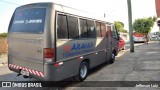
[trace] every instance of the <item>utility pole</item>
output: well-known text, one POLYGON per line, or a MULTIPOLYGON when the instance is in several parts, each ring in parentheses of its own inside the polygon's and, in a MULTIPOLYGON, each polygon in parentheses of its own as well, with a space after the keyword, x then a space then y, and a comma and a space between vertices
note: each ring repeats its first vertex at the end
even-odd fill
POLYGON ((128 6, 128 18, 129 26, 129 30, 130 44, 130 52, 134 52, 134 45, 133 36, 133 32, 132 19, 132 11, 131 4, 131 0, 127 0, 128 6))

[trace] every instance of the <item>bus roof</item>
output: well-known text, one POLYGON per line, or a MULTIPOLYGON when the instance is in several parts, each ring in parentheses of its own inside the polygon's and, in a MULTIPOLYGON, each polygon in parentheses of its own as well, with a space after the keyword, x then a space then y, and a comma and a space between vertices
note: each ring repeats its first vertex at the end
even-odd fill
POLYGON ((31 6, 37 7, 35 6, 39 7, 37 6, 42 7, 47 7, 48 5, 52 5, 54 8, 54 10, 61 12, 75 15, 86 18, 94 19, 94 20, 106 22, 107 24, 112 24, 114 23, 107 22, 106 19, 106 18, 100 16, 100 14, 96 13, 91 13, 81 10, 67 6, 60 4, 59 4, 52 2, 42 2, 38 3, 33 3, 24 5, 17 8, 17 9, 26 8, 27 8, 31 6))

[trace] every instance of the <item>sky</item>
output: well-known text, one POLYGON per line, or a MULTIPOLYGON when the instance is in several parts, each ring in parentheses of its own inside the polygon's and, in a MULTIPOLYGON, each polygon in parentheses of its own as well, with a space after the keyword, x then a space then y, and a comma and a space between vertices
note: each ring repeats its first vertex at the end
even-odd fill
MULTIPOLYGON (((30 3, 43 2, 52 2, 68 6, 74 8, 82 10, 90 13, 94 15, 97 15, 97 13, 99 17, 104 17, 104 12, 106 16, 106 18, 105 16, 107 22, 119 21, 123 22, 125 26, 123 27, 127 30, 129 30, 128 27, 128 13, 127 4, 127 0, 0 0, 0 33, 9 31, 8 30, 8 27, 11 17, 13 13, 16 8, 16 7, 30 3)), ((155 0, 131 0, 132 6, 132 21, 136 20, 135 19, 147 17, 154 16, 156 16, 155 4, 155 0)), ((156 23, 155 22, 155 26, 152 28, 152 32, 158 31, 159 29, 156 23)))

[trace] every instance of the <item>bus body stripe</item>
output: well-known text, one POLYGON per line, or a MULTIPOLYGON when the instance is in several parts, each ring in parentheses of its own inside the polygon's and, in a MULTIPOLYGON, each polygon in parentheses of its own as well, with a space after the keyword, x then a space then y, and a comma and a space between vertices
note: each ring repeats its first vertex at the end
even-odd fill
POLYGON ((23 67, 17 65, 11 64, 9 64, 9 67, 16 69, 20 69, 28 71, 28 72, 37 76, 45 77, 44 76, 44 72, 41 72, 34 70, 23 67))

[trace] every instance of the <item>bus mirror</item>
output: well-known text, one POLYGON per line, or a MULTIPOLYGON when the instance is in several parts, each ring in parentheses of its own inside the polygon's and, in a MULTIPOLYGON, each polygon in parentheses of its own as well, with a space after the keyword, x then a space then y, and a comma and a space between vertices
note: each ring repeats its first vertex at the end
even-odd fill
POLYGON ((117 39, 118 39, 119 42, 120 40, 120 36, 119 35, 117 39))

